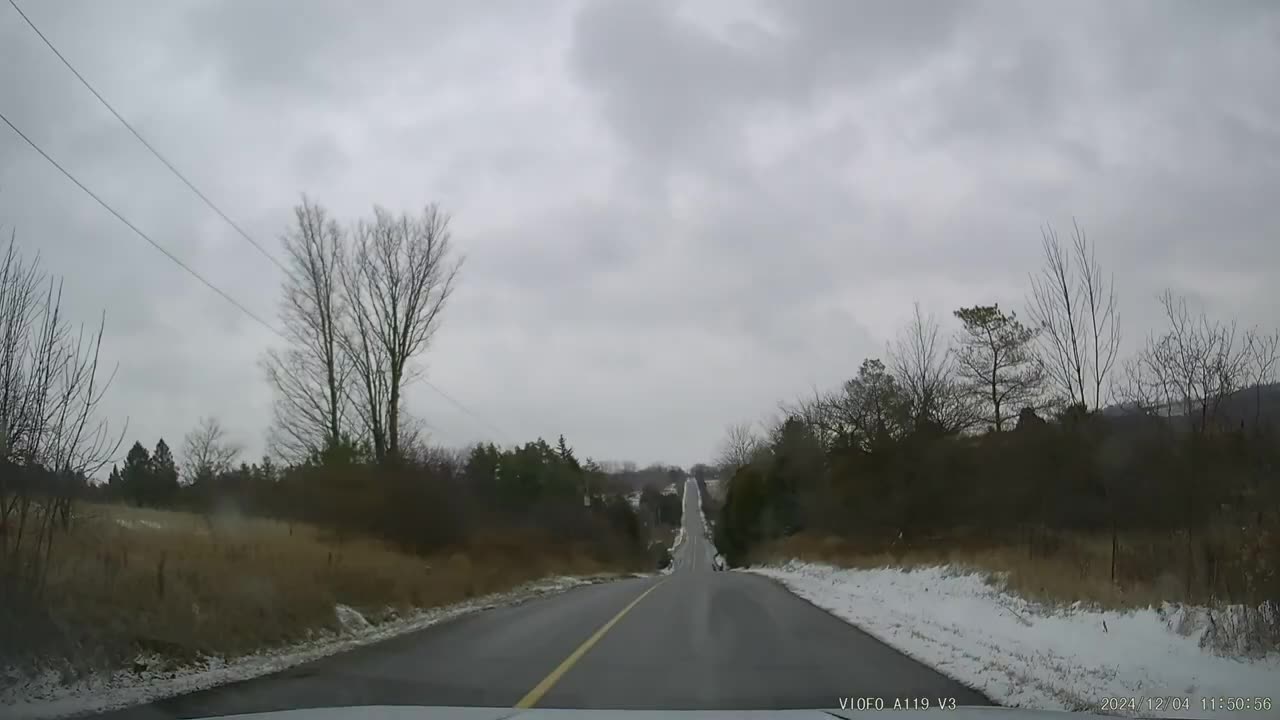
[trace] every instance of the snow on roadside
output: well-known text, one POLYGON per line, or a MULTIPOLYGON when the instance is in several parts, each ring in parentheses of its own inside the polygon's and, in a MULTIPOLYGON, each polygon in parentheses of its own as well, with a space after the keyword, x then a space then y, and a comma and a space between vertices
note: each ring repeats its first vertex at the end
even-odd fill
MULTIPOLYGON (((674 571, 676 563, 677 550, 685 540, 685 531, 683 517, 674 537, 672 544, 668 550, 668 555, 670 562, 662 569, 661 574, 666 575, 670 574, 674 571)), ((682 494, 681 502, 682 514, 684 505, 682 494)))
POLYGON ((372 626, 370 622, 358 611, 346 605, 339 604, 335 606, 335 614, 338 622, 344 633, 353 634, 368 631, 372 626))
POLYGON ((1099 711, 1104 698, 1141 698, 1136 715, 1167 717, 1280 717, 1280 655, 1250 661, 1216 655, 1201 648, 1199 638, 1176 633, 1177 619, 1157 609, 1122 612, 1088 609, 1079 604, 1063 609, 1044 608, 990 585, 986 576, 945 567, 859 570, 793 561, 779 566, 756 567, 748 570, 780 581, 794 593, 835 614, 899 650, 980 691, 999 704, 1027 708, 1099 711), (1269 697, 1274 704, 1270 713, 1204 712, 1200 698, 1269 697), (1190 698, 1190 710, 1176 711, 1167 705, 1159 712, 1145 712, 1147 698, 1190 698))
POLYGON ((140 657, 134 664, 142 670, 122 670, 65 685, 56 672, 48 672, 0 692, 0 706, 5 709, 4 717, 36 720, 107 711, 218 686, 283 670, 307 662, 418 630, 471 613, 559 593, 579 586, 612 580, 616 576, 602 575, 589 577, 556 576, 529 583, 507 592, 491 594, 452 605, 429 609, 378 625, 372 625, 356 610, 340 605, 334 609, 342 632, 321 632, 312 640, 227 661, 221 658, 210 658, 186 667, 167 670, 159 657, 140 657))
POLYGON ((689 481, 692 485, 692 489, 696 494, 699 514, 706 537, 710 540, 712 536, 711 527, 707 521, 704 510, 702 494, 697 485, 696 481, 689 481))
POLYGON ((680 545, 684 542, 685 536, 685 531, 682 523, 675 536, 672 544, 668 551, 668 555, 671 561, 660 571, 664 575, 670 574, 674 571, 676 562, 676 552, 680 545))
POLYGON ((703 500, 701 492, 697 490, 696 482, 694 482, 694 489, 697 493, 699 515, 702 521, 702 526, 704 530, 704 534, 713 552, 712 565, 717 570, 722 570, 727 566, 727 562, 715 546, 712 529, 706 518, 703 506, 703 500))

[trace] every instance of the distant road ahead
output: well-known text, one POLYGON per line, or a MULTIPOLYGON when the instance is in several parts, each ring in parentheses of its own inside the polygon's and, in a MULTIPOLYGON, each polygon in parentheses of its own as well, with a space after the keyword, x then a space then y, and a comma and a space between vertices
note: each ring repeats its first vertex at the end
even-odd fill
POLYGON ((713 549, 705 538, 698 510, 696 485, 689 482, 684 493, 685 541, 674 556, 673 574, 583 587, 556 596, 474 614, 412 634, 261 678, 102 716, 117 719, 185 718, 295 708, 376 704, 515 706, 644 709, 758 709, 838 707, 840 697, 920 698, 955 697, 959 705, 990 704, 979 694, 914 661, 762 577, 742 572, 713 572, 713 549))

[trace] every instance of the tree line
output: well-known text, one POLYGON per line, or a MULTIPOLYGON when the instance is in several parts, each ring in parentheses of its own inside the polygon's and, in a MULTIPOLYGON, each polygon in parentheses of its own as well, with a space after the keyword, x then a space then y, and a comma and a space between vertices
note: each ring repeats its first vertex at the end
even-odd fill
POLYGON ((519 533, 546 543, 549 548, 576 546, 602 562, 652 568, 660 559, 646 540, 657 523, 679 523, 678 508, 673 520, 668 507, 662 515, 643 517, 622 496, 611 490, 616 481, 593 460, 580 460, 562 436, 553 446, 542 439, 508 448, 483 443, 459 451, 430 446, 403 455, 393 464, 378 464, 369 460, 319 458, 296 464, 279 464, 267 456, 258 462, 241 462, 239 448, 228 442, 217 421, 205 420, 184 439, 184 462, 178 467, 163 438, 150 453, 140 441, 134 444, 121 465, 113 467, 107 483, 84 488, 82 498, 175 509, 209 515, 232 512, 308 523, 330 529, 338 539, 355 536, 379 538, 415 553, 464 546, 491 533, 519 533))
POLYGON ((779 416, 758 434, 749 423, 729 427, 717 460, 730 485, 716 521, 716 544, 731 563, 745 564, 764 543, 803 532, 843 538, 872 553, 971 544, 1023 547, 1033 557, 1051 553, 1074 536, 1110 537, 1109 577, 1114 584, 1150 582, 1175 574, 1187 599, 1280 599, 1280 388, 1276 376, 1280 334, 1211 319, 1169 291, 1161 297, 1166 326, 1151 330, 1132 357, 1120 360, 1120 320, 1113 279, 1103 273, 1092 243, 1077 225, 1066 243, 1050 228, 1043 233, 1044 266, 1032 276, 1024 317, 995 303, 957 308, 958 329, 948 337, 937 319, 919 309, 888 347, 885 359, 868 358, 841 387, 782 404, 779 416), (1133 558, 1139 544, 1156 557, 1133 558))
POLYGON ((456 452, 431 446, 405 405, 404 388, 423 373, 417 362, 429 348, 459 277, 463 259, 454 252, 449 215, 432 203, 416 214, 395 214, 376 206, 369 217, 344 225, 304 196, 282 238, 284 273, 279 321, 283 343, 265 352, 260 363, 274 397, 266 458, 248 463, 217 420, 205 419, 183 439, 178 458, 165 440, 136 442, 120 457, 127 428, 114 428, 100 417, 100 404, 114 374, 99 370, 99 353, 106 316, 94 327, 72 326, 61 308, 61 282, 20 252, 14 233, 0 262, 0 594, 7 603, 38 598, 57 535, 74 523, 73 502, 85 498, 195 511, 259 514, 321 525, 341 537, 355 533, 380 538, 414 552, 428 552, 494 532, 522 532, 563 547, 579 546, 602 561, 643 568, 654 563, 646 538, 651 528, 623 498, 614 496, 615 479, 597 463, 579 460, 562 437, 554 447, 541 440, 505 448, 487 444, 456 452))

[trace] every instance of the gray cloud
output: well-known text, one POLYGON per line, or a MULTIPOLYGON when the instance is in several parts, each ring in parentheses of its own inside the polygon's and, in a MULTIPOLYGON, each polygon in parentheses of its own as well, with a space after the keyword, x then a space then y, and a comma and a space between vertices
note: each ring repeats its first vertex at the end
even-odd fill
MULTIPOLYGON (((435 199, 454 212, 457 243, 468 257, 462 284, 424 367, 433 382, 518 440, 562 432, 587 455, 690 463, 710 456, 725 423, 766 414, 776 402, 849 376, 866 355, 877 355, 917 300, 944 317, 962 303, 1020 304, 1037 259, 1040 224, 1081 218, 1119 282, 1130 344, 1158 320, 1154 296, 1167 286, 1201 300, 1212 312, 1275 325, 1280 317, 1280 223, 1271 207, 1280 178, 1280 14, 1270 2, 1053 4, 801 1, 464 3, 95 3, 84 1, 23 7, 108 98, 254 237, 273 248, 304 191, 345 219, 367 214, 374 203, 408 211, 435 199)), ((108 410, 131 419, 131 437, 176 441, 203 414, 219 415, 254 453, 260 452, 271 401, 256 362, 273 338, 186 276, 85 197, 7 131, 0 133, 0 222, 68 282, 67 307, 86 321, 108 309, 106 353, 121 365, 108 410)), ((0 16, 0 110, 145 230, 261 316, 275 320, 277 271, 180 185, 118 126, 6 6, 0 16)), ((408 393, 411 406, 446 444, 489 438, 490 431, 419 384, 408 393)))

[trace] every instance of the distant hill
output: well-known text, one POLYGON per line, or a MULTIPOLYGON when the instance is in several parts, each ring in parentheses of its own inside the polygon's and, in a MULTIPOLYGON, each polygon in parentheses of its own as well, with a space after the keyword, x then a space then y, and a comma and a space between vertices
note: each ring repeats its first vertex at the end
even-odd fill
MULTIPOLYGON (((1228 427, 1241 427, 1249 430, 1257 425, 1268 426, 1280 426, 1280 382, 1267 384, 1239 390, 1223 398, 1219 410, 1220 417, 1228 427)), ((1133 403, 1122 403, 1105 408, 1102 412, 1103 416, 1121 423, 1127 418, 1136 418, 1143 417, 1133 403)), ((1169 413, 1161 412, 1156 414, 1176 421, 1185 419, 1183 409, 1180 405, 1169 413)))

